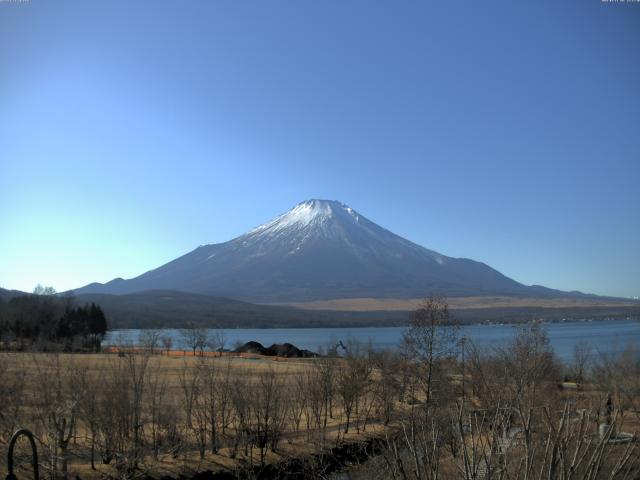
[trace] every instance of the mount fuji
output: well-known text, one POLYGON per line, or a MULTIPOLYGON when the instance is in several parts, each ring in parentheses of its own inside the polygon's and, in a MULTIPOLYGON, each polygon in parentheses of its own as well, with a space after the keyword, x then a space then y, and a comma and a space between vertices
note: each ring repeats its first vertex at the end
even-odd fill
POLYGON ((520 296, 545 298, 582 295, 577 292, 568 293, 537 286, 526 286, 511 279, 486 264, 465 258, 453 258, 425 248, 382 228, 348 206, 337 201, 313 199, 300 203, 287 212, 239 237, 223 243, 202 246, 168 263, 129 280, 118 278, 104 284, 94 283, 76 290, 77 294, 99 293, 126 294, 151 290, 170 290, 227 297, 261 303, 294 302, 365 297, 370 298, 415 298, 433 294, 448 296, 520 296))

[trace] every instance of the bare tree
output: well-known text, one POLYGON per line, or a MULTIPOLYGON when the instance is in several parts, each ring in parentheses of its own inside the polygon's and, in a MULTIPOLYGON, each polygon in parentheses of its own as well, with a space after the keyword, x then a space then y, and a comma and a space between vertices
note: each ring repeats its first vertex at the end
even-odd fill
POLYGON ((342 406, 345 417, 345 423, 344 434, 349 433, 349 428, 352 415, 354 412, 358 414, 359 409, 362 398, 365 394, 371 379, 372 366, 367 354, 360 349, 360 345, 355 342, 350 342, 348 350, 344 360, 339 363, 337 379, 337 389, 339 396, 342 401, 342 406))
POLYGON ((372 352, 372 362, 379 375, 378 381, 374 385, 373 395, 376 402, 376 412, 382 419, 385 425, 388 425, 396 408, 396 403, 401 397, 401 372, 402 370, 400 358, 393 351, 387 350, 376 352, 372 352))
POLYGON ((191 429, 193 427, 192 420, 194 405, 198 392, 200 380, 199 376, 200 370, 191 368, 190 367, 185 358, 185 361, 180 371, 178 379, 180 388, 182 395, 182 404, 185 415, 185 421, 187 428, 191 429))
POLYGON ((109 465, 114 457, 125 453, 125 446, 130 430, 130 393, 127 375, 125 373, 122 358, 117 358, 111 358, 103 374, 101 387, 97 392, 96 398, 98 403, 97 418, 98 427, 100 432, 102 462, 109 465))
POLYGON ((315 434, 316 438, 316 443, 321 451, 325 448, 328 421, 332 396, 335 390, 334 383, 335 363, 329 359, 321 359, 305 370, 304 374, 305 388, 307 395, 306 407, 307 429, 309 440, 311 434, 315 434))
MULTIPOLYGON (((628 478, 637 466, 639 460, 637 446, 631 442, 618 446, 612 435, 615 429, 608 429, 602 437, 589 432, 588 422, 589 412, 577 412, 567 403, 561 404, 562 408, 542 408, 541 415, 531 417, 529 428, 534 435, 531 450, 526 449, 526 439, 522 429, 513 427, 508 410, 499 408, 490 416, 469 410, 461 403, 458 408, 457 423, 459 435, 463 438, 461 461, 457 464, 460 477, 465 480, 476 480, 488 478, 523 480, 539 480, 558 479, 567 480, 628 478), (486 425, 494 427, 489 430, 486 425)), ((613 412, 614 422, 620 417, 613 412)))
POLYGON ((101 377, 101 387, 98 392, 97 399, 98 404, 97 415, 97 422, 102 441, 101 447, 102 451, 103 463, 108 464, 115 458, 116 462, 116 467, 122 475, 127 475, 136 470, 143 456, 144 434, 147 419, 146 415, 149 354, 123 353, 117 357, 112 357, 101 377))
POLYGON ((181 329, 181 334, 184 344, 192 351, 194 356, 195 356, 198 351, 202 355, 208 343, 208 333, 206 329, 198 327, 193 324, 188 324, 185 328, 181 329))
MULTIPOLYGON (((208 372, 203 360, 194 367, 190 369, 191 380, 186 387, 192 389, 190 393, 192 402, 189 426, 195 439, 200 459, 204 459, 206 451, 210 413, 210 408, 205 382, 205 377, 208 372)), ((185 401, 187 397, 187 393, 185 391, 185 401)))
POLYGON ((209 446, 212 453, 217 453, 219 448, 221 435, 223 435, 229 422, 230 410, 230 387, 231 364, 230 359, 227 359, 226 365, 222 368, 212 358, 201 365, 202 377, 202 384, 203 406, 206 410, 206 416, 208 423, 209 446))
POLYGON ((623 412, 631 410, 640 418, 640 348, 630 343, 628 346, 620 350, 616 349, 608 352, 599 352, 592 363, 593 379, 599 390, 601 397, 607 394, 611 394, 615 403, 623 412))
POLYGON ((386 463, 387 471, 393 479, 407 480, 411 479, 420 480, 437 480, 439 476, 442 455, 440 445, 439 431, 435 420, 430 417, 432 411, 428 411, 426 416, 422 415, 419 417, 413 414, 404 420, 395 435, 391 435, 387 432, 386 440, 387 446, 383 453, 383 457, 386 463))
POLYGON ((169 408, 167 404, 167 385, 166 376, 159 365, 157 365, 149 368, 146 377, 146 382, 147 400, 146 404, 148 411, 149 425, 149 429, 151 440, 152 453, 155 460, 159 458, 161 438, 161 428, 163 421, 163 413, 169 408))
POLYGON ((290 395, 291 400, 289 409, 290 419, 292 424, 295 425, 295 432, 299 432, 302 418, 307 408, 307 393, 306 388, 307 388, 305 376, 303 374, 299 374, 294 377, 290 395))
POLYGON ((10 354, 2 353, 0 356, 0 383, 3 387, 0 391, 0 421, 0 443, 7 444, 10 437, 20 423, 23 417, 25 390, 25 380, 27 367, 24 363, 25 357, 21 356, 17 357, 10 354))
POLYGON ((47 448, 49 456, 48 465, 51 477, 54 479, 60 476, 64 479, 68 479, 68 454, 69 444, 73 436, 77 417, 77 400, 68 382, 71 376, 62 365, 58 354, 54 354, 43 357, 33 355, 33 361, 36 367, 37 377, 40 387, 40 394, 35 401, 35 410, 40 432, 42 432, 41 441, 47 448))
POLYGON ((560 377, 560 372, 545 330, 538 324, 531 324, 520 328, 508 344, 483 352, 472 347, 470 351, 470 366, 474 380, 474 388, 486 409, 492 410, 499 406, 507 412, 510 423, 517 423, 521 431, 523 452, 521 458, 523 471, 530 471, 535 463, 536 444, 534 427, 543 407, 557 405, 558 397, 556 383, 560 377))
POLYGON ((85 426, 85 433, 90 435, 88 441, 90 449, 90 461, 91 469, 95 471, 95 459, 96 447, 100 430, 99 425, 99 394, 103 380, 101 370, 89 370, 75 366, 74 373, 77 396, 78 414, 79 418, 85 426))
POLYGON ((150 356, 146 355, 127 354, 125 357, 126 373, 127 372, 130 391, 130 401, 131 423, 133 434, 133 446, 130 456, 130 460, 133 468, 137 468, 139 460, 142 458, 142 436, 144 429, 144 423, 143 408, 145 397, 147 384, 145 380, 150 356))
POLYGON ((161 337, 161 341, 163 348, 167 355, 170 352, 173 345, 173 338, 169 335, 165 335, 161 337))
POLYGON ((155 354, 160 344, 161 336, 160 331, 147 329, 142 331, 141 332, 138 339, 138 343, 147 353, 151 354, 155 354))
POLYGON ((250 419, 250 413, 249 409, 250 399, 248 398, 249 390, 249 384, 245 376, 239 375, 233 377, 230 384, 231 402, 234 411, 235 429, 235 434, 230 453, 230 458, 235 458, 239 448, 243 443, 245 447, 245 455, 248 455, 248 442, 250 431, 249 425, 250 419))
POLYGON ((224 332, 219 330, 215 330, 209 335, 208 339, 207 344, 211 351, 217 352, 221 352, 225 349, 226 339, 224 332))
POLYGON ((270 368, 266 373, 261 374, 257 383, 253 386, 251 400, 249 404, 250 420, 250 428, 253 441, 258 448, 260 456, 260 464, 265 465, 265 456, 267 448, 275 453, 283 430, 286 417, 286 404, 284 400, 282 379, 270 368))
POLYGON ((450 314, 446 300, 439 297, 431 297, 422 301, 417 310, 412 313, 409 327, 405 333, 403 339, 409 354, 416 360, 421 368, 421 382, 423 386, 427 408, 433 399, 434 383, 437 379, 438 369, 441 365, 442 360, 455 356, 459 330, 457 324, 450 314))
POLYGON ((572 376, 576 384, 578 390, 581 388, 588 370, 592 354, 592 347, 587 341, 580 341, 574 345, 574 348, 572 360, 570 367, 572 376))

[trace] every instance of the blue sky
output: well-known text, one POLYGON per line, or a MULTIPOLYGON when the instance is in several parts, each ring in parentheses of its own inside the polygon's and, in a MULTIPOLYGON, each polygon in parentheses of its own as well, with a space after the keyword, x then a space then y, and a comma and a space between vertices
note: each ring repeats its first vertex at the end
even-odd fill
POLYGON ((640 295, 640 3, 603 3, 597 0, 515 2, 345 1, 158 1, 60 2, 32 0, 0 5, 0 287, 30 290, 39 282, 63 290, 120 276, 130 278, 203 244, 228 240, 309 198, 339 199, 393 232, 441 253, 483 261, 522 283, 622 296, 640 295))

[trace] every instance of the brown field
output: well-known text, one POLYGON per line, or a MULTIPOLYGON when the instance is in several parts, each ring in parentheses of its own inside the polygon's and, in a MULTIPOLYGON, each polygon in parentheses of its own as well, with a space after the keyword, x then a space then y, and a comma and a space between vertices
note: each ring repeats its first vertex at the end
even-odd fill
MULTIPOLYGON (((267 392, 277 396, 283 404, 279 419, 282 423, 277 453, 266 449, 264 463, 271 463, 315 453, 321 448, 362 440, 381 431, 381 423, 370 413, 352 414, 350 432, 344 433, 344 414, 337 399, 333 399, 332 413, 321 427, 314 426, 311 410, 301 412, 297 429, 292 415, 293 403, 302 400, 292 392, 299 387, 300 379, 320 360, 314 359, 291 359, 245 354, 222 355, 212 352, 195 355, 185 351, 162 352, 158 349, 153 355, 138 349, 129 349, 124 358, 116 353, 90 354, 0 353, 1 379, 22 377, 19 423, 3 429, 0 439, 0 454, 6 457, 6 445, 11 432, 19 427, 27 427, 35 433, 39 443, 41 462, 47 458, 47 448, 51 448, 50 418, 58 407, 48 404, 51 398, 61 402, 62 409, 66 403, 84 401, 76 398, 74 390, 84 388, 75 378, 81 373, 95 380, 89 385, 96 390, 89 393, 102 398, 111 408, 119 408, 117 402, 109 403, 110 387, 117 383, 117 376, 137 375, 130 369, 144 369, 143 398, 140 405, 144 426, 140 432, 147 451, 139 461, 139 470, 154 477, 188 475, 203 471, 234 470, 240 466, 259 465, 261 461, 257 448, 251 444, 244 452, 241 447, 234 459, 230 448, 238 431, 238 418, 230 418, 225 433, 220 436, 220 448, 214 455, 207 443, 205 455, 199 456, 196 444, 197 427, 188 427, 185 415, 185 385, 192 380, 198 368, 212 368, 219 377, 229 370, 230 379, 242 379, 248 404, 256 399, 251 395, 267 393, 261 390, 261 379, 273 374, 277 391, 267 392), (150 388, 155 381, 163 384, 162 398, 155 399, 178 413, 173 420, 182 432, 178 455, 173 451, 160 452, 156 460, 148 451, 154 414, 150 403, 154 401, 150 388)), ((91 469, 89 459, 89 430, 78 409, 74 415, 77 423, 71 437, 68 455, 68 472, 83 478, 117 478, 122 475, 114 460, 106 466, 96 454, 96 467, 91 469)), ((29 470, 25 443, 20 441, 18 451, 23 475, 29 470)), ((6 464, 2 463, 0 475, 6 475, 6 464)), ((371 404, 363 400, 362 405, 371 409, 371 404)), ((224 387, 221 380, 220 388, 230 388, 228 384, 224 387)), ((9 398, 13 392, 4 392, 9 398)))
MULTIPOLYGON (((543 299, 537 298, 526 298, 491 296, 493 297, 476 296, 478 297, 449 297, 447 301, 451 310, 534 307, 541 308, 614 307, 624 306, 637 307, 639 302, 630 300, 598 299, 586 298, 582 299, 574 298, 543 299)), ((423 299, 418 298, 408 299, 347 298, 345 299, 321 300, 305 302, 288 303, 289 306, 305 309, 314 310, 360 311, 410 311, 415 309, 423 299)))
MULTIPOLYGON (((525 459, 542 471, 554 464, 542 452, 562 451, 562 463, 573 457, 573 448, 582 449, 584 464, 575 466, 575 472, 587 472, 598 461, 597 468, 611 473, 623 457, 632 475, 639 475, 640 453, 635 442, 611 446, 598 440, 599 424, 608 417, 620 432, 640 434, 640 353, 632 348, 617 359, 604 357, 589 366, 579 360, 563 366, 556 362, 543 331, 534 325, 504 350, 492 352, 468 350, 465 364, 446 356, 430 365, 419 358, 367 350, 364 346, 353 345, 346 358, 292 359, 207 352, 197 356, 189 352, 132 348, 98 354, 0 353, 0 455, 6 456, 7 441, 16 427, 28 427, 37 436, 42 478, 188 478, 202 471, 246 472, 269 465, 285 465, 293 459, 306 459, 310 469, 306 478, 329 478, 316 461, 335 447, 349 446, 375 437, 384 446, 359 468, 361 478, 403 478, 390 472, 399 465, 411 472, 417 461, 424 472, 436 468, 440 478, 470 480, 480 478, 460 469, 471 458, 487 457, 514 480, 524 479, 519 468, 525 459), (504 433, 513 427, 530 429, 528 436, 515 435, 508 445, 510 457, 493 453, 504 448, 504 433), (614 401, 609 415, 603 409, 608 393, 614 401), (419 450, 423 452, 417 460, 411 454, 419 450)), ((19 479, 30 475, 25 441, 17 447, 19 479)))

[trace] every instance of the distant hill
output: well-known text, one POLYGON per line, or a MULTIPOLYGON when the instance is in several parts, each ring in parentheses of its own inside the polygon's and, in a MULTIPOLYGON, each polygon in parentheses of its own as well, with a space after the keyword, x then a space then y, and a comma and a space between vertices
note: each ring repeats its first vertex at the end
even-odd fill
MULTIPOLYGON (((92 294, 77 295, 77 303, 94 302, 101 305, 107 316, 110 329, 127 328, 180 328, 190 323, 211 328, 272 328, 319 327, 403 326, 407 324, 410 310, 364 311, 317 310, 306 310, 281 306, 258 305, 226 298, 172 291, 150 291, 124 295, 92 294)), ((478 307, 473 304, 466 306, 456 305, 451 311, 462 323, 491 321, 500 322, 523 322, 540 319, 551 320, 622 318, 627 317, 640 318, 640 303, 626 304, 591 305, 578 303, 574 305, 560 303, 556 306, 508 306, 501 304, 478 307)))
POLYGON ((77 294, 99 293, 124 294, 153 290, 171 290, 240 299, 258 303, 310 301, 365 297, 374 298, 412 298, 435 294, 451 297, 494 295, 546 298, 585 297, 579 292, 564 292, 543 287, 523 285, 481 262, 463 258, 452 258, 411 242, 377 225, 346 205, 336 201, 311 200, 301 203, 282 215, 228 242, 201 246, 189 253, 160 267, 128 280, 118 278, 104 284, 94 283, 76 290, 77 294))
MULTIPOLYGON (((341 302, 309 305, 302 308, 274 305, 261 305, 219 297, 175 291, 148 291, 122 295, 100 294, 83 294, 75 296, 75 302, 80 305, 93 302, 101 306, 107 316, 109 329, 136 328, 179 328, 191 324, 212 328, 269 328, 322 327, 405 326, 414 305, 408 301, 402 304, 388 305, 384 302, 362 303, 349 306, 341 302)), ((640 318, 640 302, 617 302, 602 303, 582 301, 542 301, 535 305, 527 305, 523 298, 510 300, 509 298, 480 300, 464 298, 451 299, 451 311, 462 323, 491 321, 496 322, 523 322, 540 319, 551 320, 571 319, 640 318)), ((0 306, 15 296, 30 295, 24 292, 0 289, 0 306)))
POLYGON ((8 301, 15 296, 28 295, 28 293, 16 290, 9 290, 1 288, 0 289, 0 300, 3 301, 8 301))
POLYGON ((406 323, 407 312, 358 312, 310 311, 282 306, 274 306, 258 305, 226 298, 174 291, 147 291, 130 294, 121 295, 99 294, 83 294, 75 296, 79 303, 94 302, 101 305, 109 321, 109 329, 128 328, 176 328, 190 324, 208 327, 233 328, 258 328, 334 326, 402 325, 406 323))

